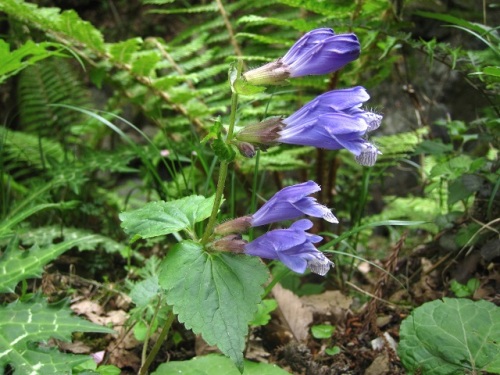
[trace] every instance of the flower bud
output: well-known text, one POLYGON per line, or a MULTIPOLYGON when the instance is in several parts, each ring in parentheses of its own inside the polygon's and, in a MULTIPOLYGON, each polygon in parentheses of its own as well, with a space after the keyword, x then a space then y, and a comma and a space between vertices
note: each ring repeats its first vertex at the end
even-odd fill
POLYGON ((249 143, 265 151, 270 146, 278 142, 276 142, 279 137, 279 131, 283 129, 284 124, 282 122, 280 117, 272 117, 261 122, 245 126, 242 130, 237 133, 234 137, 239 141, 249 143))
POLYGON ((240 234, 231 234, 213 242, 211 246, 214 250, 219 251, 238 253, 243 253, 245 249, 245 245, 247 244, 247 241, 243 240, 240 234))
POLYGON ((245 157, 250 158, 254 157, 256 153, 255 147, 251 144, 247 142, 232 141, 236 144, 236 145, 241 155, 245 157))
POLYGON ((252 216, 243 216, 238 218, 224 222, 215 227, 214 232, 217 235, 226 235, 234 233, 242 233, 249 229, 252 225, 252 216))

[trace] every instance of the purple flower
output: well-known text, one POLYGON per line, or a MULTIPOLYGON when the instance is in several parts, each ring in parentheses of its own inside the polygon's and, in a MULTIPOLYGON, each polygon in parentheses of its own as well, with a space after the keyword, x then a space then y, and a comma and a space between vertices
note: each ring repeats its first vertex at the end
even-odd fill
POLYGON ((267 259, 279 260, 296 273, 304 273, 307 267, 313 272, 321 275, 325 275, 333 264, 331 261, 326 258, 322 252, 318 251, 313 244, 321 241, 323 237, 307 233, 306 230, 310 229, 313 225, 311 221, 306 219, 302 219, 292 224, 290 228, 274 230, 268 232, 245 245, 245 253, 251 255, 267 259))
POLYGON ((360 44, 358 39, 354 33, 336 35, 332 29, 328 28, 319 28, 311 31, 307 33, 298 40, 282 58, 258 68, 248 71, 243 75, 247 82, 254 85, 272 84, 277 83, 291 77, 297 77, 309 75, 320 75, 333 72, 341 68, 348 63, 358 58, 360 53, 360 44))
POLYGON ((311 146, 333 150, 345 148, 355 155, 358 162, 362 165, 373 166, 379 153, 377 148, 365 139, 367 133, 376 129, 380 126, 382 116, 362 109, 361 105, 369 99, 369 95, 363 87, 358 86, 354 88, 330 91, 315 98, 289 117, 281 121, 285 128, 278 131, 279 137, 277 141, 282 143, 311 146))
POLYGON ((318 184, 312 181, 307 182, 287 187, 279 191, 270 199, 256 212, 252 215, 251 224, 254 227, 281 221, 294 219, 304 215, 308 215, 314 217, 319 217, 333 223, 339 223, 336 218, 328 208, 318 203, 317 199, 307 196, 321 190, 318 184))

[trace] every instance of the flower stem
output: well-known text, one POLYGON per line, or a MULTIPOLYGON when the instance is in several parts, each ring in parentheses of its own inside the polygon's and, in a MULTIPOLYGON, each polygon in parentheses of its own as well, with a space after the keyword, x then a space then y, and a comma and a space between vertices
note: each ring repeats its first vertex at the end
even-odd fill
MULTIPOLYGON (((217 218, 218 213, 222 199, 227 175, 229 162, 224 160, 222 160, 220 164, 217 186, 213 208, 205 231, 201 240, 201 244, 204 245, 208 242, 213 232, 217 218)), ((225 144, 230 145, 233 136, 236 119, 236 114, 238 102, 238 93, 233 90, 231 98, 231 111, 225 144)), ((239 59, 237 66, 237 78, 240 78, 242 67, 242 61, 239 59)))
POLYGON ((145 362, 142 366, 139 372, 139 375, 143 375, 147 374, 149 368, 156 356, 161 346, 165 340, 175 317, 174 312, 170 311, 160 334, 156 342, 148 356, 145 362))

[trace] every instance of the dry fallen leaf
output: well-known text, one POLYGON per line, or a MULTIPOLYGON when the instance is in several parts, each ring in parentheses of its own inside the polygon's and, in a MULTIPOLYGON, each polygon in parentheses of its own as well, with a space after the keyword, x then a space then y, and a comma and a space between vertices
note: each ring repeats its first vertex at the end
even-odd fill
POLYGON ((309 308, 305 307, 303 303, 299 297, 289 290, 283 288, 280 284, 276 284, 272 290, 273 295, 277 302, 282 316, 296 340, 301 341, 308 339, 309 327, 313 320, 313 314, 309 308))
POLYGON ((328 317, 328 319, 331 323, 336 324, 341 321, 345 320, 345 316, 349 309, 353 301, 352 298, 344 295, 339 291, 327 291, 321 294, 300 297, 304 306, 310 310, 312 314, 322 317, 328 317))

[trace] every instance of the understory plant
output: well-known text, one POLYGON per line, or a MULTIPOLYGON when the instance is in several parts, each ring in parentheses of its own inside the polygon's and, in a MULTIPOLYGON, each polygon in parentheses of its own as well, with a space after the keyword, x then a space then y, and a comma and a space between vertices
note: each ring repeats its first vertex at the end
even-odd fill
MULTIPOLYGON (((467 50, 411 34, 401 13, 403 2, 381 0, 321 2, 310 0, 200 2, 155 0, 119 4, 146 9, 136 21, 114 29, 99 28, 72 9, 47 8, 22 0, 1 0, 0 13, 9 30, 0 41, 0 98, 9 97, 14 104, 3 112, 0 137, 0 373, 117 373, 118 367, 98 365, 88 356, 68 354, 56 349, 59 341, 70 341, 74 332, 116 333, 71 315, 67 296, 78 295, 71 285, 52 294, 45 289, 53 274, 66 273, 66 259, 86 259, 76 265, 101 296, 127 294, 134 307, 129 309, 128 326, 142 345, 140 374, 146 374, 161 357, 162 344, 185 340, 174 323, 176 319, 229 357, 209 356, 190 361, 162 363, 155 374, 183 371, 216 371, 281 374, 284 370, 243 360, 249 327, 269 322, 273 300, 264 299, 278 281, 300 295, 323 291, 328 282, 345 289, 355 282, 358 260, 384 271, 375 257, 386 258, 388 246, 371 245, 373 231, 388 231, 389 242, 401 240, 395 225, 412 225, 407 242, 422 244, 434 236, 451 251, 441 259, 448 260, 479 251, 490 262, 496 258, 497 226, 499 112, 494 100, 499 91, 498 30, 446 14, 419 12, 415 15, 444 22, 475 37, 487 49, 467 50), (421 71, 412 71, 416 53, 425 57, 416 64, 432 70, 433 64, 443 63, 450 74, 460 73, 491 104, 473 121, 448 118, 428 122, 424 108, 436 98, 412 89, 421 71), (413 129, 369 139, 381 124, 380 102, 388 113, 402 105, 385 85, 398 74, 418 119, 403 118, 413 129), (392 176, 408 170, 416 179, 411 188, 389 186, 392 176), (379 207, 371 206, 371 194, 380 194, 379 207), (152 32, 170 37, 138 37, 152 32), (370 104, 369 92, 378 98, 370 104), (151 27, 138 31, 138 24, 151 27)), ((457 372, 499 371, 494 358, 498 352, 498 309, 490 304, 444 298, 419 307, 402 323, 399 356, 408 372, 439 373, 438 366, 457 372), (479 318, 468 319, 460 311, 479 318)), ((474 279, 450 282, 454 295, 474 297, 483 274, 474 279)), ((332 325, 321 334, 312 329, 316 340, 333 334, 332 325)), ((398 269, 396 278, 407 277, 409 287, 415 279, 398 269)), ((92 340, 92 351, 106 349, 99 340, 92 340)), ((345 351, 340 343, 324 353, 345 351)), ((382 131, 392 133, 387 119, 382 131)))
MULTIPOLYGON (((165 290, 165 302, 172 307, 170 314, 176 314, 179 321, 203 337, 208 344, 215 345, 243 371, 243 351, 249 323, 252 319, 263 296, 263 286, 269 277, 266 266, 260 259, 278 260, 296 273, 304 273, 306 269, 324 276, 334 264, 314 245, 323 240, 322 236, 310 233, 313 223, 308 219, 297 220, 286 228, 270 230, 253 239, 245 234, 249 229, 297 219, 304 215, 324 219, 331 223, 339 222, 331 211, 310 195, 322 189, 314 181, 308 181, 283 188, 267 200, 255 213, 219 223, 219 211, 224 200, 224 189, 229 168, 238 150, 244 157, 253 157, 258 152, 279 143, 313 146, 333 150, 345 148, 353 154, 360 165, 374 166, 379 150, 366 139, 367 133, 377 129, 383 117, 361 107, 370 98, 364 87, 330 91, 311 101, 287 118, 271 117, 236 129, 239 97, 259 90, 259 85, 276 85, 291 77, 326 74, 338 69, 357 58, 360 53, 360 43, 354 33, 337 35, 330 29, 322 28, 310 31, 300 38, 283 57, 258 68, 242 73, 242 63, 238 62, 228 71, 232 97, 228 126, 219 121, 211 129, 204 142, 211 141, 214 152, 220 160, 216 192, 212 197, 192 196, 166 202, 155 200, 136 210, 121 213, 122 227, 135 240, 163 236, 178 232, 183 233, 179 242, 170 249, 160 265, 158 285, 165 290), (202 235, 197 236, 195 224, 208 219, 202 235)), ((171 323, 169 318, 162 331, 168 330, 171 323)))

